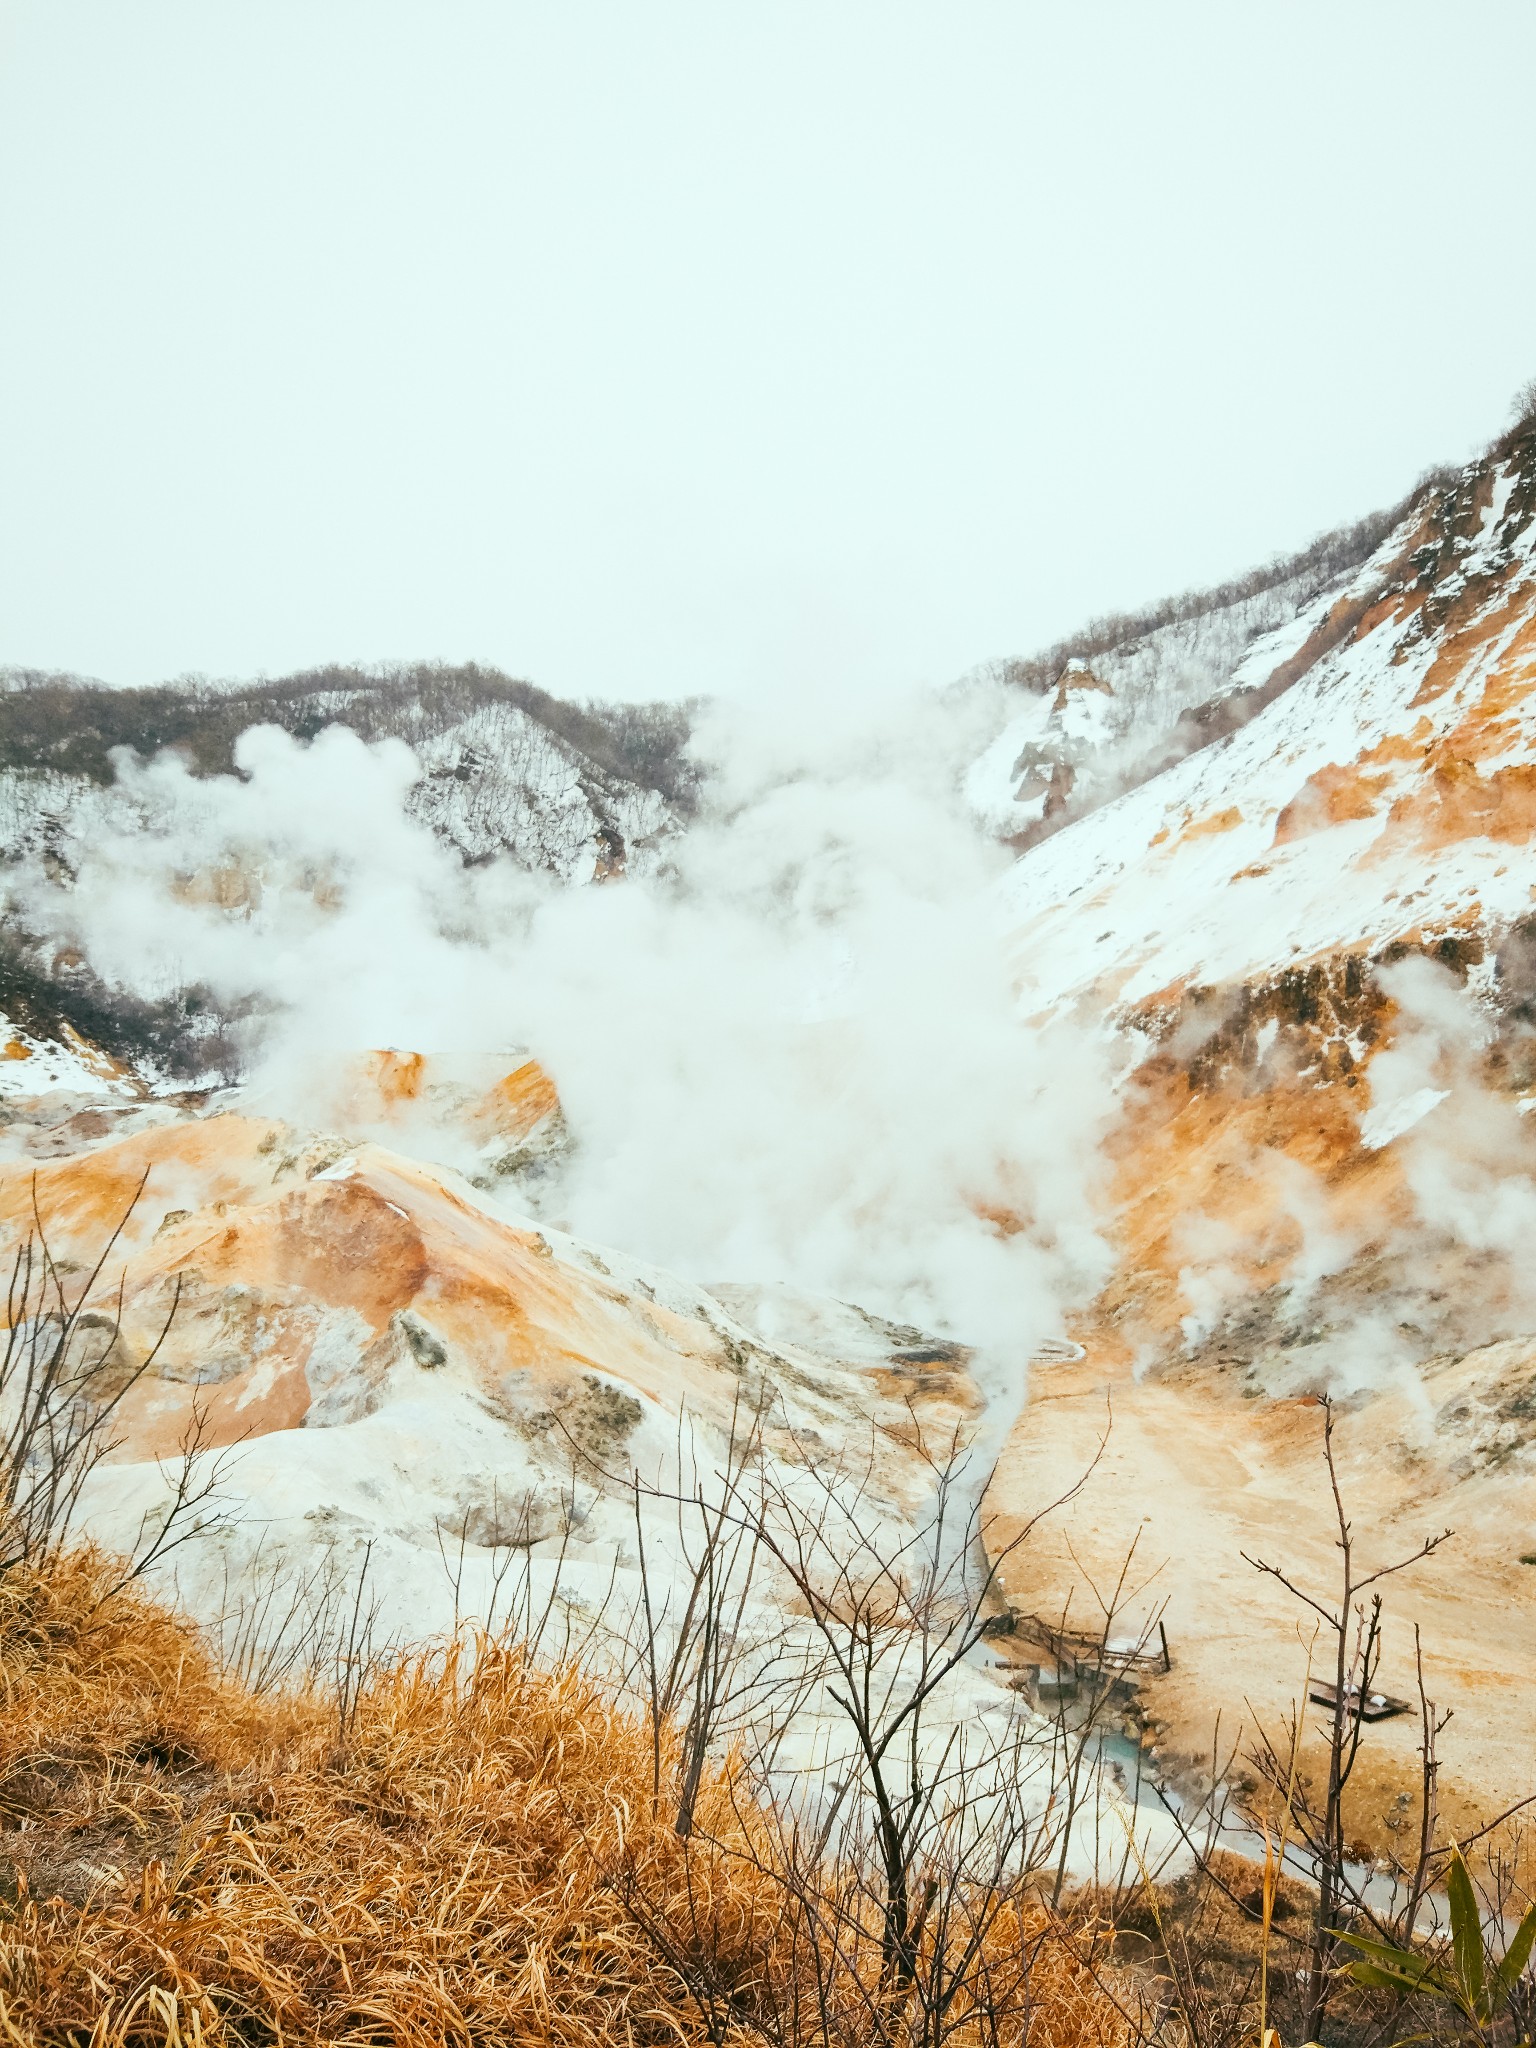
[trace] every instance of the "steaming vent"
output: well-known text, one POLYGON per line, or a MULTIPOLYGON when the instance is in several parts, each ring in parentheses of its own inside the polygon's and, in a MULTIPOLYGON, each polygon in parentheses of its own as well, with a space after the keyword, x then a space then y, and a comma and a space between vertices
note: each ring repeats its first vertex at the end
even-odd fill
POLYGON ((1037 1342, 1030 1355, 1030 1362, 1043 1365, 1074 1363, 1082 1360, 1087 1356, 1085 1346, 1063 1338, 1046 1338, 1037 1342))

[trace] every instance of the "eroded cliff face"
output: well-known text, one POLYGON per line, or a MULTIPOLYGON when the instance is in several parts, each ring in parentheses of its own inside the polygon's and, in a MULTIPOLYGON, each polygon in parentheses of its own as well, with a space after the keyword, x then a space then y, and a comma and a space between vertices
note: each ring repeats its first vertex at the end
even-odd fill
MULTIPOLYGON (((1488 1813, 1526 1787, 1536 1640, 1536 1399, 1536 1292, 1528 1250, 1536 1220, 1536 431, 1528 422, 1464 472, 1428 491, 1362 567, 1244 661, 1266 698, 1230 731, 1026 852, 1009 881, 1014 956, 1027 1006, 1124 1032, 1127 1047, 1105 1219, 1118 1256, 1114 1277, 1073 1326, 1086 1358, 1037 1378, 993 1491, 1009 1519, 1091 1451, 1112 1411, 1110 1441, 1090 1482, 1011 1595, 1036 1612, 1113 1575, 1133 1545, 1175 1647, 1175 1671, 1149 1693, 1168 1750, 1197 1756, 1213 1726, 1277 1717, 1302 1683, 1304 1616, 1243 1555, 1284 1563, 1320 1594, 1334 1581, 1334 1532, 1321 1457, 1319 1396, 1342 1403, 1341 1464, 1350 1511, 1376 1554, 1396 1556, 1447 1525, 1458 1532, 1442 1554, 1393 1587, 1385 1686, 1412 1692, 1413 1622, 1421 1623, 1432 1694, 1458 1713, 1444 1781, 1461 1814, 1488 1813)), ((1388 1842, 1393 1801, 1415 1767, 1407 1722, 1380 1731, 1375 1842, 1388 1842)))
MULTIPOLYGON (((1413 1699, 1417 1628, 1430 1697, 1456 1717, 1442 1747, 1446 1824, 1466 1832, 1528 1789, 1536 1639, 1536 1300, 1528 1249, 1536 1205, 1530 1030, 1518 1002, 1491 1018, 1437 961, 1433 967, 1488 1029, 1481 1045, 1418 1045, 1420 1024, 1382 989, 1369 962, 1355 954, 1215 1002, 1208 993, 1162 1012, 1163 1039, 1130 1080, 1115 1149, 1109 1226, 1119 1259, 1113 1279, 1071 1327, 1085 1356, 1032 1375, 1030 1396, 1003 1454, 991 1497, 1004 1539, 1071 1477, 1088 1474, 1084 1488, 1006 1573, 1009 1604, 1029 1615, 1093 1612, 1131 1564, 1118 1632, 1133 1637, 1161 1613, 1173 1650, 1173 1672, 1147 1679, 1142 1698, 1159 1765, 1196 1784, 1208 1772, 1216 1730, 1240 1749, 1259 1724, 1276 1729, 1304 1689, 1314 1617, 1255 1567, 1268 1561, 1326 1603, 1337 1596, 1337 1527, 1322 1454, 1323 1395, 1335 1401, 1342 1498, 1370 1566, 1412 1555, 1426 1537, 1454 1531, 1441 1553, 1388 1585, 1382 1688, 1413 1699), (1384 1063, 1408 1057, 1415 1070, 1387 1089, 1384 1063)), ((1417 1774, 1417 1722, 1411 1714, 1374 1728, 1351 1819, 1358 1841, 1389 1854, 1417 1774)))
MULTIPOLYGON (((1337 1283, 1344 1263, 1322 1243, 1330 1231, 1356 1270, 1420 1227, 1413 1258, 1436 1229, 1421 1164, 1430 1147, 1506 1189, 1530 1171, 1525 1117, 1536 1081, 1536 857, 1536 429, 1525 426, 1458 477, 1427 494, 1342 590, 1321 593, 1307 628, 1282 690, 1236 730, 1027 852, 1009 877, 1010 943, 1026 1008, 1120 1031, 1128 1050, 1111 1204, 1123 1260, 1104 1307, 1137 1356, 1211 1318, 1179 1283, 1199 1275, 1198 1220, 1234 1246, 1247 1295, 1337 1283)), ((1479 1313, 1500 1315, 1497 1290, 1479 1313)))
POLYGON ((1164 1008, 1194 985, 1231 989, 1345 952, 1416 943, 1461 930, 1503 931, 1531 912, 1530 878, 1521 857, 1536 824, 1530 805, 1532 664, 1536 651, 1532 532, 1536 431, 1526 427, 1406 520, 1339 592, 1323 592, 1310 611, 1345 625, 1323 633, 1308 613, 1254 644, 1248 661, 1289 680, 1243 724, 1036 846, 1016 864, 1009 887, 1014 952, 1027 1001, 1164 1008), (1287 640, 1297 644, 1288 663, 1274 660, 1287 640))

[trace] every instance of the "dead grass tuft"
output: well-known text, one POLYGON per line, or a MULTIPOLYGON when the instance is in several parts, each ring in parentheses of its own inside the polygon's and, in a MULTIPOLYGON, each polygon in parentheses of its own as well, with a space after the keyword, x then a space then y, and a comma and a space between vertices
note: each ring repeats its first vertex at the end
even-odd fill
MULTIPOLYGON (((254 1696, 223 1676, 196 1631, 135 1590, 104 1600, 108 1567, 85 1552, 0 1581, 0 2042, 117 2048, 232 2043, 340 2048, 413 2043, 783 2043, 871 2040, 871 1986, 851 1983, 817 2009, 814 1961, 788 1933, 784 1891, 772 1872, 771 1828, 722 1772, 704 1784, 695 1839, 684 1843, 654 1804, 650 1735, 578 1671, 539 1671, 514 1643, 460 1643, 374 1674, 346 1728, 324 1692, 254 1696)), ((1040 1909, 1021 1907, 998 1923, 1009 1943, 1034 1949, 1029 2016, 1010 2032, 1049 2048, 1124 2048, 1125 2025, 1061 1931, 1040 1909)))

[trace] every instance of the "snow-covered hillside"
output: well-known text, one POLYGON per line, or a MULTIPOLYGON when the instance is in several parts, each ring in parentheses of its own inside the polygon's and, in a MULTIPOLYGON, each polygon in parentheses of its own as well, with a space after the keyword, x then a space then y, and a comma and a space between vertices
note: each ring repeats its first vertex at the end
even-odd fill
POLYGON ((171 746, 201 772, 228 772, 239 732, 268 722, 304 739, 335 723, 372 740, 398 738, 413 749, 422 771, 407 806, 468 863, 507 855, 520 865, 576 882, 654 867, 690 810, 694 773, 686 761, 687 715, 681 707, 576 707, 490 671, 426 666, 399 671, 326 670, 272 684, 216 685, 193 682, 140 691, 113 691, 71 679, 11 674, 0 692, 0 859, 12 862, 33 854, 65 870, 73 865, 72 847, 91 835, 122 829, 137 814, 116 773, 117 749, 143 760, 171 746))
MULTIPOLYGON (((1106 1149, 1105 1227, 1115 1247, 1115 1275, 1073 1327, 1087 1354, 1020 1415, 994 1493, 1014 1513, 1101 1441, 1107 1399, 1115 1417, 1105 1458, 1017 1599, 1050 1607, 1084 1581, 1112 1579, 1130 1549, 1160 1562, 1176 1671, 1157 1687, 1153 1710, 1168 1748, 1198 1757, 1214 1718, 1281 1712, 1298 1682, 1293 1608, 1257 1581, 1242 1556, 1283 1556, 1301 1583, 1329 1584, 1333 1538, 1319 1448, 1321 1395, 1340 1403, 1339 1466, 1350 1512, 1378 1543, 1410 1552, 1430 1529, 1455 1528, 1444 1562, 1398 1595, 1399 1627, 1421 1626, 1430 1694, 1455 1709, 1462 1739, 1441 1791, 1471 1815, 1524 1773, 1532 1729, 1516 1674, 1536 1672, 1536 1633, 1527 1586, 1536 1490, 1536 1305, 1528 1252, 1536 1218, 1536 417, 1527 419, 1479 460, 1423 488, 1365 556, 1243 639, 1210 621, 1211 668, 1177 675, 1178 626, 1064 670, 972 772, 977 804, 997 830, 1025 811, 1039 828, 1000 886, 1021 1009, 1072 1023, 1119 1050, 1121 1117, 1106 1149), (1059 760, 1079 749, 1069 805, 1013 798, 1011 749, 1026 730, 1059 760), (1124 697, 1145 686, 1152 728, 1201 695, 1168 760, 1125 763, 1132 726, 1124 697)), ((1411 1692, 1414 1673, 1398 1633, 1382 1681, 1411 1692)))
MULTIPOLYGON (((1391 940, 1471 928, 1504 929, 1533 910, 1529 841, 1536 822, 1536 430, 1526 429, 1446 485, 1425 492, 1365 563, 1254 640, 1225 678, 1224 696, 1253 691, 1265 698, 1245 721, 1026 851, 1006 890, 1021 981, 1037 1001, 1094 991, 1102 999, 1133 1007, 1193 983, 1239 984, 1342 949, 1373 951, 1391 940)), ((1116 756, 1118 699, 1074 669, 1063 677, 1047 717, 1085 744, 1100 733, 1095 761, 1116 756)))
MULTIPOLYGON (((249 777, 236 763, 243 734, 274 725, 304 745, 332 728, 400 749, 402 809, 469 869, 498 861, 570 885, 655 873, 693 811, 698 773, 688 752, 689 712, 684 706, 575 706, 490 670, 422 665, 374 672, 331 669, 271 683, 215 684, 194 680, 144 690, 113 690, 73 678, 15 672, 0 676, 0 1001, 16 1045, 52 1045, 69 1070, 79 1040, 157 1086, 231 1077, 243 1064, 234 1034, 242 1008, 171 969, 146 995, 119 972, 102 975, 93 947, 60 935, 60 919, 38 913, 39 896, 65 905, 81 873, 103 851, 174 834, 180 813, 197 791, 249 777)), ((205 876, 188 871, 177 885, 242 917, 261 896, 260 862, 249 847, 233 842, 205 876)))
POLYGON ((1011 715, 966 776, 966 796, 985 830, 1025 848, 1237 727, 1290 681, 1291 668, 1339 591, 1399 533, 1412 508, 1448 478, 1429 477, 1402 505, 1332 534, 1233 583, 1171 600, 1141 615, 1104 619, 1034 659, 998 664, 977 674, 972 687, 1002 686, 1011 715))

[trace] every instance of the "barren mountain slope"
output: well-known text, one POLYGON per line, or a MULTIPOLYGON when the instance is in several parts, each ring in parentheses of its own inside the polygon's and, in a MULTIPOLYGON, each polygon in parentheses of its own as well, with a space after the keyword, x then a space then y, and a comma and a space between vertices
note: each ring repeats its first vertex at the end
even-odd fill
POLYGON ((1449 473, 1427 476, 1401 505, 1320 537, 1308 547, 1213 589, 1189 592, 1139 614, 1101 618, 1039 656, 984 668, 959 687, 962 692, 1000 685, 1007 714, 994 742, 969 766, 965 793, 986 829, 1024 850, 1187 755, 1235 731, 1300 673, 1296 656, 1335 597, 1449 473))
MULTIPOLYGON (((1025 1608, 1050 1608, 1086 1572, 1103 1580, 1136 1537, 1139 1568, 1163 1567, 1148 1600, 1166 1598, 1176 1669, 1152 1694, 1178 1748, 1199 1750, 1215 1720, 1276 1713, 1299 1687, 1298 1608, 1239 1559, 1243 1550, 1291 1566, 1320 1593, 1335 1569, 1315 1396, 1340 1398, 1347 1498, 1374 1555, 1397 1554, 1449 1524, 1459 1532, 1444 1553, 1392 1588, 1385 1686, 1412 1691, 1411 1618, 1423 1618, 1430 1689, 1457 1712, 1445 1782, 1474 1810, 1527 1789, 1536 1642, 1536 1396, 1536 1300, 1528 1254, 1536 1219, 1536 949, 1536 423, 1528 422, 1453 480, 1426 493, 1367 563, 1248 660, 1255 674, 1289 644, 1295 673, 1246 723, 1024 854, 1009 880, 1013 950, 1027 1005, 1117 1023, 1133 1047, 1114 1153, 1111 1221, 1120 1269, 1078 1329, 1088 1359, 1038 1382, 1007 1451, 994 1498, 1016 1514, 1083 1456, 1113 1409, 1109 1448, 1049 1565, 1012 1593, 1025 1608)), ((1412 1765, 1408 1723, 1384 1731, 1381 1752, 1412 1765)))

